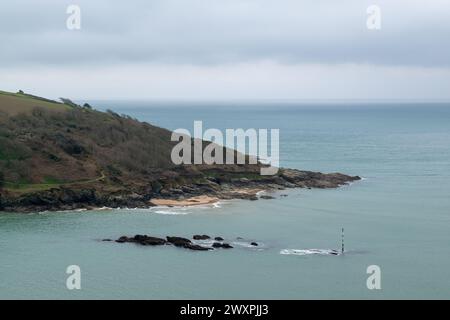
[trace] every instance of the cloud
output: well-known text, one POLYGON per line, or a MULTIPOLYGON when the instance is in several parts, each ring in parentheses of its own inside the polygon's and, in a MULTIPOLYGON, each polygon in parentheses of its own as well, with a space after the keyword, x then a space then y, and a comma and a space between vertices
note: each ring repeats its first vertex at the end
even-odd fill
POLYGON ((322 0, 163 0, 122 2, 101 0, 97 1, 78 0, 82 13, 82 28, 79 32, 66 30, 66 7, 73 2, 42 0, 32 2, 20 0, 1 5, 0 16, 0 33, 1 39, 0 66, 33 65, 69 65, 135 63, 149 63, 207 65, 242 63, 265 60, 270 60, 285 64, 334 64, 345 63, 439 67, 450 67, 450 43, 450 5, 444 0, 430 0, 425 3, 418 0, 379 0, 378 4, 382 10, 382 30, 372 32, 366 28, 366 9, 372 2, 361 0, 326 1, 322 0))
POLYGON ((138 0, 131 1, 85 0, 17 0, 0 4, 0 89, 15 91, 19 89, 50 97, 148 99, 378 99, 450 99, 450 6, 447 0, 376 0, 381 9, 381 30, 371 31, 366 28, 367 7, 373 4, 372 0, 138 0), (82 14, 82 28, 78 32, 66 29, 66 8, 72 4, 79 4, 82 14))
POLYGON ((5 84, 4 89, 13 91, 20 89, 41 94, 47 97, 56 98, 60 96, 83 99, 138 99, 210 101, 215 100, 234 100, 299 99, 304 100, 321 99, 397 99, 420 100, 450 99, 450 69, 444 69, 417 67, 393 67, 351 64, 325 65, 316 64, 308 65, 287 65, 269 61, 264 62, 204 66, 184 65, 138 64, 123 64, 114 66, 80 67, 70 67, 66 68, 52 67, 24 68, 0 74, 0 82, 5 84))

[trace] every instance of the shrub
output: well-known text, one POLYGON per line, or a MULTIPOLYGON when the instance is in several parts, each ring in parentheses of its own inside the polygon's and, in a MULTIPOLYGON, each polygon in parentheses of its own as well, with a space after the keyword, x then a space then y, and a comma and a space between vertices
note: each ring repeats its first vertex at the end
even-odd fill
POLYGON ((5 180, 4 173, 0 171, 0 190, 2 190, 5 184, 5 180))

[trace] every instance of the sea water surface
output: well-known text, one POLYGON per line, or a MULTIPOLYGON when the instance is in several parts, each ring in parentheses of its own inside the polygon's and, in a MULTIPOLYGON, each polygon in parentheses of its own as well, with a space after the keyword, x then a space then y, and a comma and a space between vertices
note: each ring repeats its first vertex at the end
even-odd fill
POLYGON ((54 213, 0 214, 0 298, 83 299, 314 299, 360 298, 364 299, 435 298, 450 299, 450 104, 385 104, 341 103, 331 104, 279 103, 162 103, 154 102, 98 101, 92 104, 103 110, 108 108, 169 129, 185 128, 193 131, 193 120, 202 120, 204 128, 280 129, 280 150, 281 166, 327 172, 339 172, 362 176, 365 180, 334 190, 291 190, 278 193, 275 200, 221 202, 219 206, 206 206, 198 208, 154 208, 147 210, 112 210, 54 213), (236 249, 196 252, 170 247, 143 247, 99 241, 103 239, 135 234, 191 236, 197 234, 221 236, 235 244, 236 249), (66 268, 70 265, 79 265, 82 273, 81 290, 69 291, 66 287, 66 268), (310 249, 340 249, 342 226, 345 230, 346 254, 337 256, 301 254, 310 249), (367 267, 375 264, 381 268, 381 290, 368 290, 367 285, 367 267), (247 246, 248 241, 256 241, 262 245, 253 249, 247 246))

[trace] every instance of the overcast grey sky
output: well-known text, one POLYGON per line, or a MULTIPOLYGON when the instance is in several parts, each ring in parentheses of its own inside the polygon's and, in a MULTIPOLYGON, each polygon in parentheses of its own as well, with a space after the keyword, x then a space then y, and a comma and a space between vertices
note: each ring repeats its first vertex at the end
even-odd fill
POLYGON ((19 89, 51 97, 65 96, 86 99, 186 99, 199 100, 248 99, 426 99, 450 100, 450 1, 446 0, 223 0, 135 0, 128 1, 83 0, 17 0, 0 4, 0 89, 15 91, 19 89), (66 9, 71 3, 81 7, 81 30, 67 30, 66 25, 66 9), (377 4, 381 9, 381 30, 369 30, 366 26, 367 6, 377 4))

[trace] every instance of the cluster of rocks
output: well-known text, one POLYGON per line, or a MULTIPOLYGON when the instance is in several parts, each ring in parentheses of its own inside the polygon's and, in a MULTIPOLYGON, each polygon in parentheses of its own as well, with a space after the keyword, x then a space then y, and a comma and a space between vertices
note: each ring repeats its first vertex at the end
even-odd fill
MULTIPOLYGON (((223 242, 225 240, 221 237, 215 237, 213 243, 209 246, 192 242, 191 240, 186 238, 173 236, 167 236, 166 238, 162 238, 145 235, 135 235, 134 237, 122 236, 114 242, 121 243, 134 243, 145 246, 151 246, 174 245, 172 246, 198 251, 207 251, 221 248, 224 249, 232 249, 233 247, 229 243, 223 242)), ((212 240, 211 236, 205 235, 194 235, 192 239, 198 241, 207 240, 212 240)), ((257 247, 258 243, 252 241, 251 245, 257 247)), ((105 239, 102 241, 114 241, 109 239, 105 239)))

